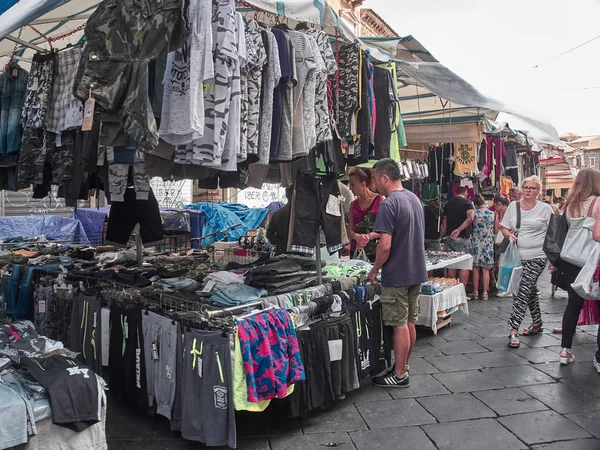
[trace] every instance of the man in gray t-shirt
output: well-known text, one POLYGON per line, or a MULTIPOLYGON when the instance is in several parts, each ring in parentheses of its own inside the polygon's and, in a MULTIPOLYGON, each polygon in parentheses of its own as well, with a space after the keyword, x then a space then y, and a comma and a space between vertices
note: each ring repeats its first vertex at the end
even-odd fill
POLYGON ((379 207, 373 231, 380 235, 375 264, 368 278, 374 283, 380 269, 382 269, 381 281, 382 289, 381 299, 384 323, 394 328, 394 350, 396 365, 391 371, 373 379, 375 385, 383 387, 399 387, 404 388, 409 386, 408 362, 416 339, 415 323, 418 318, 421 283, 428 280, 426 267, 424 245, 424 217, 423 208, 418 198, 411 192, 402 187, 398 164, 390 159, 382 159, 374 165, 376 189, 387 198, 379 207))

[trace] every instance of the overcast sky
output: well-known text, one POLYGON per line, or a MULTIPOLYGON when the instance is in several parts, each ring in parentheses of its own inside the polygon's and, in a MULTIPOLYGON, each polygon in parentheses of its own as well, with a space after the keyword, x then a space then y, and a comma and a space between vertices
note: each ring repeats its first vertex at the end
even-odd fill
POLYGON ((568 50, 600 35, 600 0, 366 0, 362 6, 373 9, 387 21, 399 35, 413 35, 441 62, 485 93, 509 104, 537 111, 551 121, 559 133, 572 132, 581 135, 600 134, 600 38, 552 61, 549 60, 568 50))

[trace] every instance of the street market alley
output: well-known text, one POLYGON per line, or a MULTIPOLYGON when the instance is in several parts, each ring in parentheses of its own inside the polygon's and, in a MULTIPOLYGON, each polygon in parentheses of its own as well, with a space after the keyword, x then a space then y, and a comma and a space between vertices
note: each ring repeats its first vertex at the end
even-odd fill
MULTIPOLYGON (((547 271, 540 282, 544 333, 533 337, 523 337, 520 350, 508 349, 506 321, 512 306, 512 298, 469 301, 470 317, 458 311, 453 317, 453 325, 439 331, 438 337, 424 330, 419 332, 415 350, 410 361, 411 386, 407 389, 383 389, 372 386, 368 380, 363 381, 363 386, 329 409, 301 419, 288 420, 285 411, 268 409, 265 413, 250 413, 237 416, 238 450, 316 450, 325 448, 395 450, 480 450, 544 449, 549 450, 600 450, 600 374, 596 373, 592 361, 596 346, 596 326, 578 326, 573 349, 578 361, 568 366, 559 366, 560 335, 552 335, 552 327, 560 326, 566 302, 566 292, 560 291, 551 299, 549 277, 547 271)), ((182 440, 177 433, 170 433, 167 419, 146 416, 142 411, 111 400, 109 394, 107 435, 109 450, 165 450, 202 448, 196 443, 182 440)))

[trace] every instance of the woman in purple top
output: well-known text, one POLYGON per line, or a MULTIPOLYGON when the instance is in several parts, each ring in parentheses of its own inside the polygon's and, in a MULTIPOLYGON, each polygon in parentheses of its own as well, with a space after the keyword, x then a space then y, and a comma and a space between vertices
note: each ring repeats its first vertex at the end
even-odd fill
POLYGON ((372 170, 367 168, 360 168, 356 167, 349 172, 349 187, 356 198, 351 205, 351 209, 348 220, 348 235, 351 242, 351 257, 357 257, 358 251, 363 249, 368 259, 373 263, 375 258, 378 234, 372 232, 376 216, 379 206, 385 198, 375 192, 373 185, 374 179, 372 170))

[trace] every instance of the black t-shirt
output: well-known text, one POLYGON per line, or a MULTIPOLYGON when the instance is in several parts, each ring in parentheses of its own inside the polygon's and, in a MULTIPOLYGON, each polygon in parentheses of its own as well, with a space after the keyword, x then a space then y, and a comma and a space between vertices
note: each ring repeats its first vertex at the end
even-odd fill
POLYGON ((424 205, 425 227, 425 239, 430 239, 434 240, 440 238, 440 233, 438 227, 439 209, 431 205, 424 205))
MULTIPOLYGON (((462 197, 455 197, 454 199, 447 203, 444 209, 444 216, 447 221, 446 235, 448 236, 464 222, 467 218, 467 211, 474 210, 474 205, 469 199, 462 197)), ((460 233, 459 237, 464 238, 469 238, 472 233, 472 227, 470 226, 460 233)))

